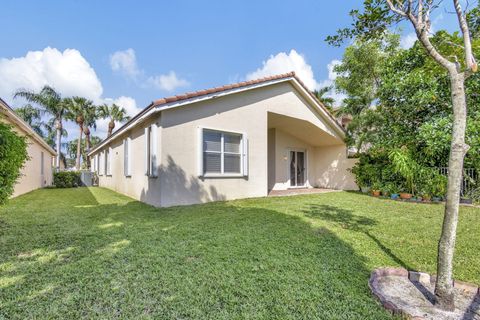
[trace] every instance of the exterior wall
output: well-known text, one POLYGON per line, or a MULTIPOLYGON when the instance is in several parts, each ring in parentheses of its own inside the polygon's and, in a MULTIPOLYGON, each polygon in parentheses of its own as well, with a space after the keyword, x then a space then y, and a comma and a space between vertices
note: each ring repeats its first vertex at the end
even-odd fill
POLYGON ((338 146, 333 146, 319 147, 315 148, 316 178, 315 185, 319 187, 343 190, 358 190, 358 187, 355 183, 354 176, 349 170, 354 166, 358 159, 348 159, 345 145, 340 145, 338 146))
POLYGON ((276 167, 276 129, 271 127, 268 131, 268 191, 272 191, 275 186, 276 178, 275 179, 276 167))
MULTIPOLYGON (((51 152, 31 137, 27 138, 28 144, 27 150, 29 157, 21 170, 21 175, 16 184, 12 198, 39 188, 52 185, 53 181, 53 173, 52 160, 54 156, 51 152), (42 152, 43 154, 43 175, 42 172, 42 152)), ((2 121, 11 124, 16 132, 23 136, 28 136, 27 132, 18 127, 15 123, 11 122, 8 118, 0 117, 2 121)))
MULTIPOLYGON (((156 206, 167 206, 200 203, 210 201, 266 196, 270 187, 287 188, 288 176, 287 163, 283 160, 286 147, 303 148, 307 150, 307 164, 309 187, 317 181, 315 165, 316 149, 277 129, 268 129, 268 111, 310 121, 335 137, 335 132, 303 99, 287 82, 211 99, 185 106, 164 110, 156 114, 155 119, 138 125, 129 132, 114 138, 109 145, 112 149, 112 176, 100 175, 99 180, 100 185, 156 206), (199 176, 199 133, 201 128, 246 134, 248 141, 248 177, 221 177, 209 178, 199 176), (145 151, 144 130, 154 120, 158 125, 158 178, 145 177, 145 151), (125 177, 123 170, 123 140, 129 133, 132 140, 131 144, 132 177, 125 177), (275 145, 268 144, 275 139, 275 145), (271 176, 275 171, 275 181, 271 176)), ((103 148, 91 154, 92 157, 105 149, 103 148)))
MULTIPOLYGON (((161 206, 160 189, 160 179, 149 177, 145 174, 145 145, 144 128, 154 123, 160 125, 160 116, 158 115, 145 122, 140 126, 138 126, 131 131, 121 135, 115 139, 107 146, 111 148, 111 175, 105 175, 104 149, 92 155, 92 159, 97 154, 102 154, 100 158, 101 163, 98 174, 99 178, 99 185, 116 191, 134 198, 156 206, 161 206), (123 140, 129 137, 131 138, 131 176, 127 177, 124 173, 124 149, 123 140)), ((158 138, 157 150, 161 151, 160 141, 162 140, 158 138)), ((161 134, 161 128, 157 131, 161 134)))
POLYGON ((228 96, 199 103, 194 105, 168 110, 162 112, 162 166, 160 172, 162 205, 167 206, 181 204, 187 204, 211 201, 266 196, 268 191, 267 128, 267 115, 266 108, 278 92, 274 90, 253 90, 247 92, 228 96), (224 178, 198 178, 199 141, 198 136, 200 128, 206 128, 247 134, 248 144, 248 177, 224 178))

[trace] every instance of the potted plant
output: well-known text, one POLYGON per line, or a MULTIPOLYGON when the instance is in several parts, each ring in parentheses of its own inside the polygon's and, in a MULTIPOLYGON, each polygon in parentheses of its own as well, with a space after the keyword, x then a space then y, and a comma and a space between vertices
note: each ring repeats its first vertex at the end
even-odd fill
POLYGON ((391 193, 391 183, 388 182, 388 183, 383 184, 381 188, 381 192, 384 197, 389 197, 391 193))
POLYGON ((414 196, 410 193, 406 192, 400 192, 400 198, 406 200, 408 200, 412 198, 414 196))
POLYGON ((427 193, 423 193, 422 195, 424 203, 425 202, 431 202, 432 198, 432 196, 431 195, 427 193))
POLYGON ((381 186, 379 182, 374 182, 372 186, 372 195, 376 197, 379 197, 381 193, 381 186))
POLYGON ((433 195, 432 200, 434 202, 438 202, 442 201, 444 196, 446 192, 447 183, 447 179, 446 177, 439 174, 437 174, 432 178, 431 185, 431 194, 433 195))
POLYGON ((415 191, 415 177, 420 167, 411 156, 410 152, 404 147, 392 150, 389 154, 389 158, 394 166, 394 169, 396 173, 403 177, 404 181, 404 185, 400 194, 400 198, 403 199, 408 200, 412 198, 415 191))

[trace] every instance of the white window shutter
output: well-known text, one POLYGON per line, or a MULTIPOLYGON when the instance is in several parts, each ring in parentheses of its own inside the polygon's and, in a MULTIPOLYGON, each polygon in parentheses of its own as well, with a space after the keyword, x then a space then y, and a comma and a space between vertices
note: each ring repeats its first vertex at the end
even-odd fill
POLYGON ((105 151, 102 151, 104 152, 100 153, 99 157, 100 161, 100 175, 101 173, 102 177, 105 172, 105 151))
POLYGON ((152 124, 154 125, 151 125, 151 138, 150 136, 151 144, 151 174, 154 178, 158 176, 158 146, 158 128, 156 124, 152 124))
POLYGON ((104 165, 103 171, 105 175, 108 175, 108 151, 106 151, 109 149, 104 150, 104 157, 103 155, 104 160, 104 162, 103 166, 104 165))
POLYGON ((242 149, 243 147, 242 154, 242 158, 243 172, 243 176, 248 176, 248 139, 246 134, 243 134, 242 139, 242 149))
POLYGON ((149 168, 150 166, 150 162, 149 147, 150 149, 149 142, 149 129, 147 126, 144 131, 145 149, 145 175, 147 175, 148 176, 150 172, 149 168))
POLYGON ((123 161, 124 167, 124 175, 127 176, 128 176, 128 144, 127 139, 124 139, 123 142, 123 147, 124 157, 123 161))
POLYGON ((101 170, 100 172, 100 165, 101 161, 100 156, 101 158, 101 153, 98 153, 97 156, 97 162, 96 166, 97 174, 100 174, 101 170))
POLYGON ((108 170, 107 174, 110 175, 112 174, 112 149, 113 148, 109 147, 108 158, 108 163, 107 170, 108 170))
POLYGON ((98 159, 99 155, 98 152, 95 156, 95 171, 98 175, 99 172, 98 167, 99 160, 98 159))
POLYGON ((203 176, 204 172, 203 165, 204 167, 203 160, 204 155, 203 144, 203 128, 198 128, 197 137, 197 174, 199 177, 203 176))
POLYGON ((102 175, 103 174, 102 169, 102 152, 99 152, 98 156, 98 160, 97 169, 99 175, 102 175))
POLYGON ((133 158, 131 152, 131 138, 129 137, 127 137, 127 149, 128 159, 127 172, 130 177, 132 170, 132 160, 133 158))

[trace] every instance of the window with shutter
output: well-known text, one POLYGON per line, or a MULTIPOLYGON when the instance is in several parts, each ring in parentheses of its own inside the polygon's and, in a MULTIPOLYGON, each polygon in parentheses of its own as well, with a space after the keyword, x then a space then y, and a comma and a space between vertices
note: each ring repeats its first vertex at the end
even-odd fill
POLYGON ((157 158, 158 158, 157 151, 158 128, 156 124, 153 124, 145 129, 145 174, 150 177, 157 177, 158 173, 157 158))
POLYGON ((237 176, 246 175, 246 138, 243 134, 219 131, 207 129, 201 130, 202 140, 201 138, 202 147, 200 156, 202 160, 201 163, 202 169, 200 174, 207 177, 210 176, 237 176))

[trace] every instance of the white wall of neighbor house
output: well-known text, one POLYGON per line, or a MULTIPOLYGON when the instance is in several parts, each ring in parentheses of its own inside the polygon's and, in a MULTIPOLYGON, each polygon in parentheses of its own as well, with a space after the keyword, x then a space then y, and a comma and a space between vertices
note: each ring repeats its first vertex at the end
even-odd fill
POLYGON ((29 157, 21 170, 21 176, 17 182, 12 197, 15 197, 20 195, 42 187, 51 186, 53 181, 53 172, 52 161, 53 155, 45 148, 31 139, 28 139, 28 145, 27 149, 29 157))
MULTIPOLYGON (((340 159, 339 166, 335 162, 335 157, 341 157, 340 153, 330 156, 319 156, 317 149, 294 137, 280 130, 268 129, 268 113, 273 112, 312 122, 333 136, 335 131, 324 122, 288 82, 246 91, 161 111, 153 116, 151 120, 137 125, 130 132, 122 134, 110 141, 112 170, 110 175, 104 175, 101 162, 99 181, 100 185, 156 206, 167 206, 199 203, 211 201, 266 196, 273 185, 277 188, 287 188, 288 164, 285 160, 287 147, 302 148, 307 151, 308 163, 308 186, 314 186, 319 183, 339 187, 343 184, 336 181, 341 177, 340 173, 320 177, 316 162, 319 158, 323 166, 339 171, 350 163, 340 159), (202 153, 203 143, 200 137, 203 129, 215 130, 242 135, 246 147, 247 169, 245 174, 222 176, 204 176, 200 159, 202 153), (158 127, 156 143, 157 153, 157 177, 150 177, 145 174, 145 128, 153 124, 158 127), (128 135, 131 139, 131 177, 124 177, 124 153, 123 141, 128 135), (275 148, 268 144, 273 138, 276 142, 275 148), (275 181, 269 173, 275 172, 275 181), (270 156, 275 153, 275 160, 270 156), (274 161, 275 167, 270 166, 274 161)), ((105 154, 105 147, 93 153, 92 157, 105 154)), ((335 152, 346 149, 344 144, 330 150, 335 152)))

